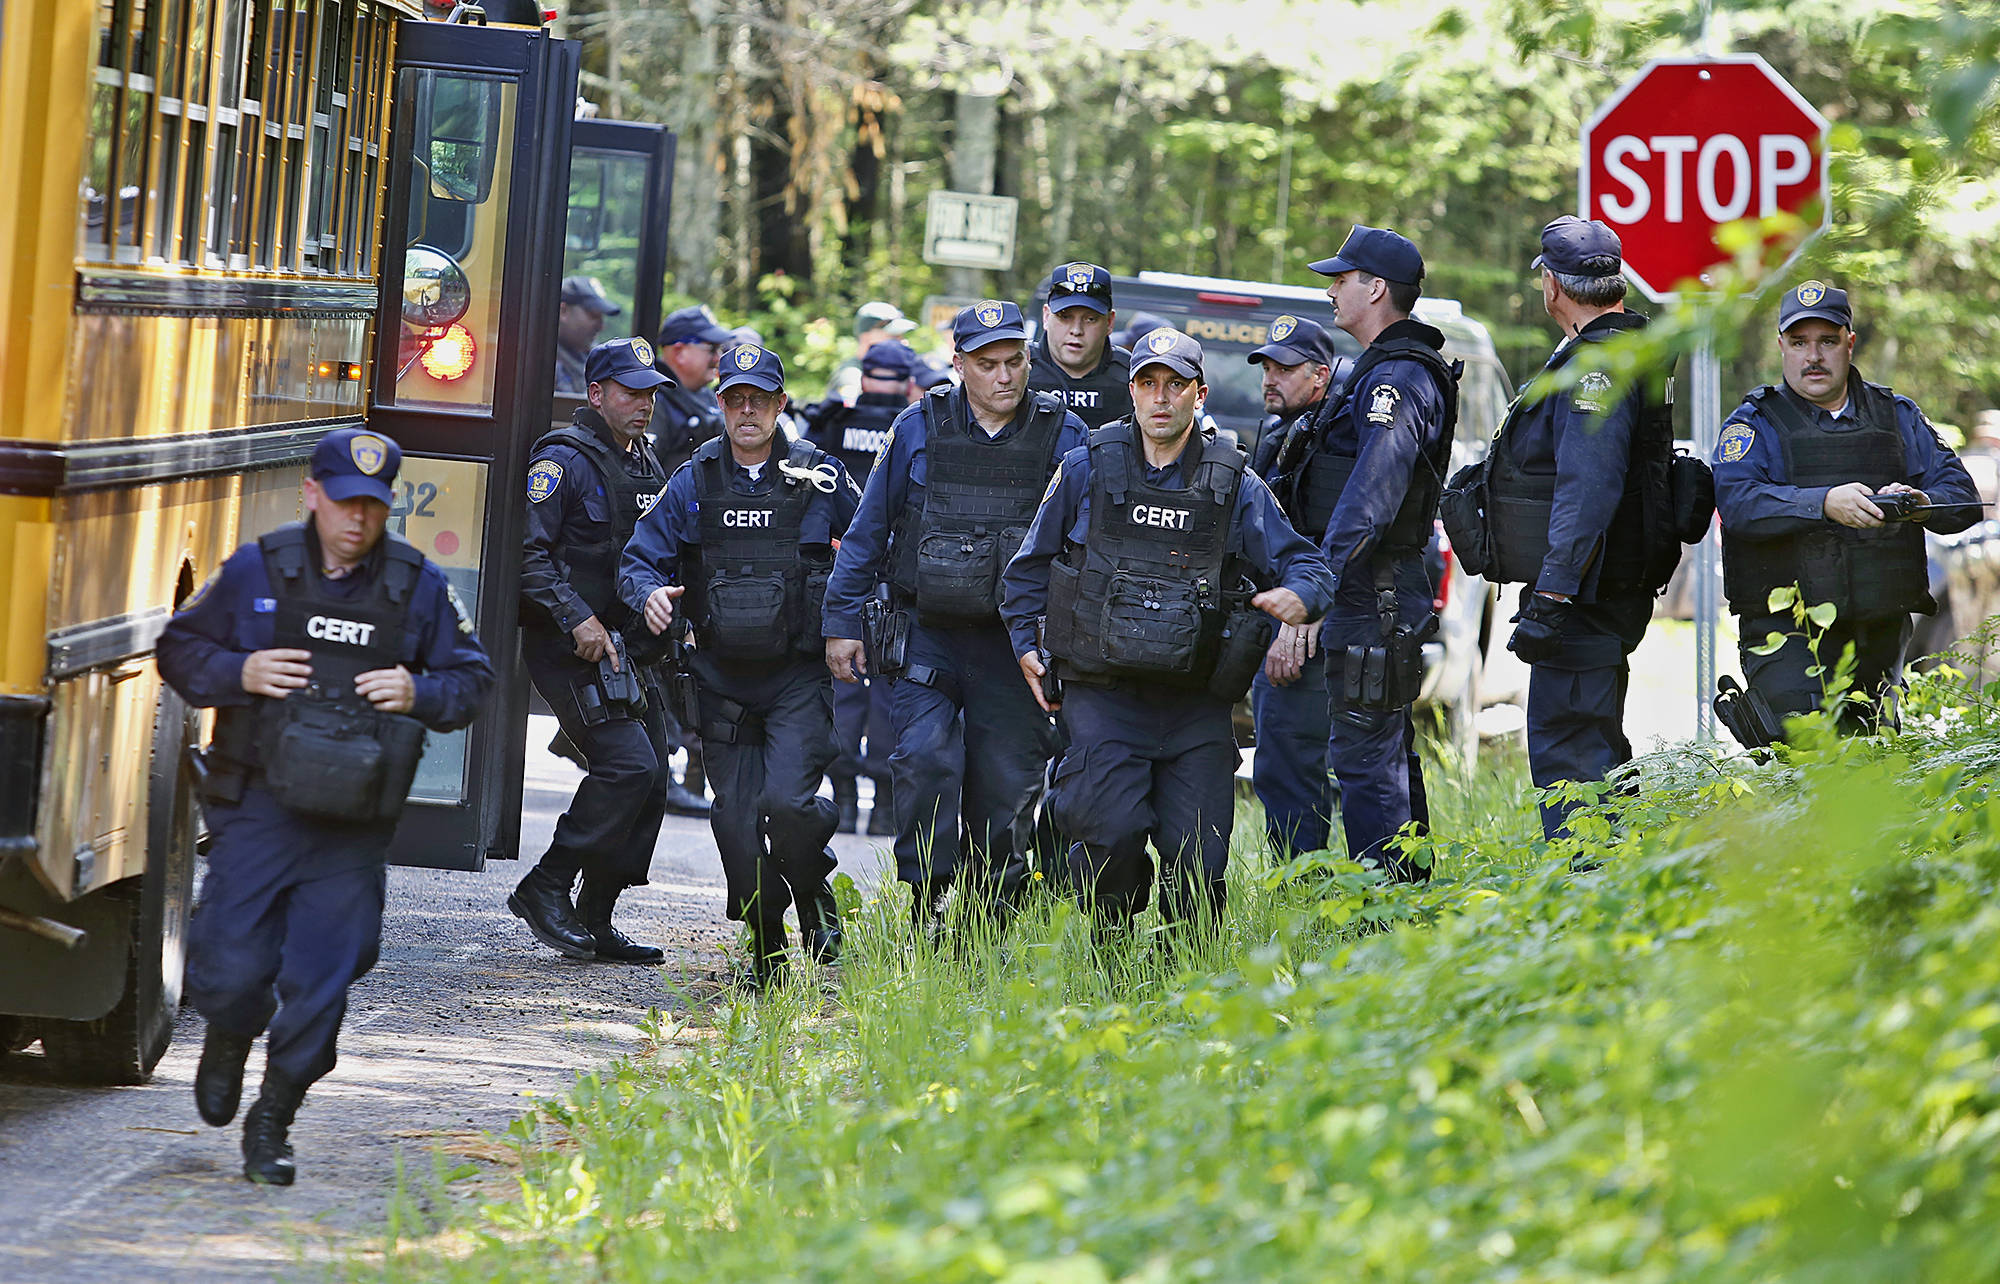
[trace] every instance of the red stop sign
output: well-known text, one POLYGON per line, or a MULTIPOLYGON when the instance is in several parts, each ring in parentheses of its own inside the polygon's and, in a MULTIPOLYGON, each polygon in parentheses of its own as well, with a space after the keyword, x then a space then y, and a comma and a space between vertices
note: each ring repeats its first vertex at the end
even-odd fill
POLYGON ((1756 54, 1717 58, 1663 59, 1650 63, 1599 110, 1584 131, 1580 179, 1582 218, 1603 220, 1621 236, 1626 274, 1654 300, 1708 287, 1703 276, 1732 257, 1717 245, 1717 231, 1726 224, 1789 212, 1801 223, 1767 235, 1768 259, 1793 254, 1827 225, 1826 120, 1756 54))

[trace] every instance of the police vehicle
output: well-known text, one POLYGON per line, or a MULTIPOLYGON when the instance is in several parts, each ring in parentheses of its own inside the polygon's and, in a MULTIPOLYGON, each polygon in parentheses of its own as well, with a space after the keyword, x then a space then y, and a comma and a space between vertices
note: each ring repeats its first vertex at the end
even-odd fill
POLYGON ((17 140, 0 225, 0 341, 13 363, 0 404, 0 558, 9 571, 0 618, 0 1057, 39 1041, 52 1078, 143 1083, 171 1037, 201 824, 184 758, 209 721, 161 685, 151 650, 168 617, 240 543, 300 515, 300 483, 315 442, 330 429, 367 424, 396 438, 406 452, 390 526, 445 569, 503 678, 487 715, 464 732, 431 736, 391 856, 400 863, 466 869, 518 855, 527 684, 513 681, 523 515, 518 483, 551 406, 560 278, 581 271, 608 283, 635 334, 657 330, 674 139, 661 126, 575 120, 580 46, 548 35, 537 0, 446 6, 409 0, 13 3, 0 10, 0 136, 17 140))
MULTIPOLYGON (((1321 322, 1345 357, 1359 356, 1361 345, 1334 324, 1334 312, 1322 288, 1143 271, 1136 276, 1112 278, 1119 327, 1129 326, 1140 313, 1151 313, 1200 341, 1207 356, 1204 371, 1210 390, 1204 413, 1253 451, 1264 421, 1261 367, 1247 362, 1248 354, 1266 342, 1272 321, 1287 314, 1321 322)), ((1425 645, 1426 677, 1419 704, 1446 715, 1454 744, 1469 756, 1477 746, 1474 717, 1483 704, 1523 698, 1527 669, 1503 649, 1508 629, 1495 586, 1458 566, 1440 527, 1430 553, 1441 625, 1438 640, 1425 645)), ((1446 358, 1465 361, 1451 470, 1483 457, 1506 412, 1513 388, 1484 324, 1466 315, 1457 301, 1426 296, 1419 301, 1414 317, 1444 332, 1446 358)), ((1032 318, 1039 320, 1045 296, 1038 296, 1032 318)))

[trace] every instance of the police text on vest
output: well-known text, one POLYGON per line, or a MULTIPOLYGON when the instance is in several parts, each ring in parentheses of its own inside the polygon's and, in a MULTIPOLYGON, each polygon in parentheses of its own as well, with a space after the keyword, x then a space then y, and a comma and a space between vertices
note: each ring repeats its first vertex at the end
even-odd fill
POLYGON ((375 625, 371 623, 345 620, 322 616, 311 616, 307 622, 306 631, 309 637, 334 643, 364 647, 369 645, 375 625))
POLYGON ((728 527, 768 527, 772 525, 773 512, 769 510, 748 510, 728 509, 723 514, 723 526, 728 527))
POLYGON ((1136 503, 1131 510, 1131 520, 1136 524, 1183 531, 1191 528, 1191 511, 1165 508, 1136 503))

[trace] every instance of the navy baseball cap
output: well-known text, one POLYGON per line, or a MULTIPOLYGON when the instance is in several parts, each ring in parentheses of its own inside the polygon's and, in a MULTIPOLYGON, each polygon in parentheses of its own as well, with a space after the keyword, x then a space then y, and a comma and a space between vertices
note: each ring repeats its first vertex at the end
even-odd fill
POLYGON ((1026 340, 1027 334, 1024 318, 1019 307, 1013 302, 987 299, 960 310, 954 321, 952 332, 956 349, 961 352, 971 352, 995 342, 1005 340, 1026 340))
POLYGON ((782 361, 777 355, 758 345, 742 344, 729 349, 721 355, 721 371, 717 392, 718 396, 736 385, 747 383, 768 392, 780 392, 784 389, 785 377, 782 361))
POLYGON ((395 441, 384 434, 364 428, 344 428, 330 432, 318 442, 312 457, 311 475, 328 497, 338 501, 367 496, 392 505, 395 497, 392 485, 400 466, 402 451, 395 441))
POLYGON ((1847 291, 1830 287, 1817 280, 1809 280, 1784 295, 1780 303, 1777 328, 1780 334, 1802 319, 1822 319, 1847 329, 1852 329, 1852 315, 1847 291))
POLYGON ((633 337, 613 340, 595 345, 587 355, 585 363, 586 383, 616 382, 633 391, 650 389, 671 381, 654 367, 655 355, 651 346, 643 338, 633 337))
POLYGON ((1049 279, 1047 305, 1053 313, 1077 306, 1085 307, 1101 315, 1109 313, 1113 307, 1111 274, 1104 267, 1076 261, 1056 268, 1049 279))
POLYGON ((1575 216, 1564 215, 1548 223, 1542 231, 1540 242, 1542 251, 1530 265, 1531 269, 1546 268, 1552 272, 1573 276, 1606 277, 1619 274, 1622 269, 1622 245, 1619 237, 1607 224, 1596 220, 1587 221, 1575 216))
POLYGON ((597 278, 577 275, 564 278, 561 285, 561 304, 583 305, 606 316, 620 315, 622 308, 606 296, 602 284, 597 278))
POLYGON ((909 379, 919 361, 915 353, 908 345, 896 340, 887 340, 872 345, 862 357, 861 368, 864 376, 894 379, 909 379))
POLYGON ((947 368, 939 367, 919 358, 913 376, 920 389, 927 390, 950 380, 952 372, 947 368))
POLYGON ((1272 322, 1268 331, 1268 342, 1250 353, 1247 359, 1250 364, 1260 364, 1268 358, 1284 366, 1295 366, 1309 361, 1331 367, 1338 355, 1332 339, 1319 322, 1284 314, 1272 322))
POLYGON ((684 343, 712 343, 726 346, 734 341, 734 333, 720 324, 710 310, 704 304, 678 309, 665 318, 659 334, 659 342, 662 346, 684 343))
POLYGON ((1154 364, 1164 365, 1186 377, 1201 380, 1204 354, 1199 341, 1171 327, 1163 327, 1152 331, 1133 345, 1130 370, 1131 378, 1136 379, 1144 367, 1154 364))
POLYGON ((1355 225, 1335 256, 1309 264, 1311 270, 1326 276, 1357 270, 1400 284, 1419 284, 1424 278, 1424 264, 1420 253, 1412 241, 1390 230, 1355 225))

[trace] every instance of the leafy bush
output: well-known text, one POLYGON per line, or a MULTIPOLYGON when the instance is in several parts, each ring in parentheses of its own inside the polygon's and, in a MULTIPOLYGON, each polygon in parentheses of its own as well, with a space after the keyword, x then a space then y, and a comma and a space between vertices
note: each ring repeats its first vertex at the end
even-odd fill
MULTIPOLYGON (((658 1054, 621 1063, 519 1123, 520 1197, 459 1210, 356 1276, 391 1280, 1142 1281, 1976 1280, 2000 1276, 2000 835, 1991 789, 2000 750, 1971 722, 1929 717, 1923 730, 1859 741, 1818 732, 1764 764, 1688 749, 1645 759, 1557 845, 1542 842, 1526 792, 1425 846, 1440 875, 1426 888, 1388 887, 1341 859, 1275 871, 1239 836, 1228 917, 1211 932, 1097 943, 1069 906, 1044 899, 998 937, 968 916, 940 948, 907 945, 896 904, 850 904, 853 948, 837 982, 822 972, 761 1003, 724 1003, 708 1025, 657 1023, 658 1054)), ((1481 796, 1461 780, 1439 800, 1481 796)))

